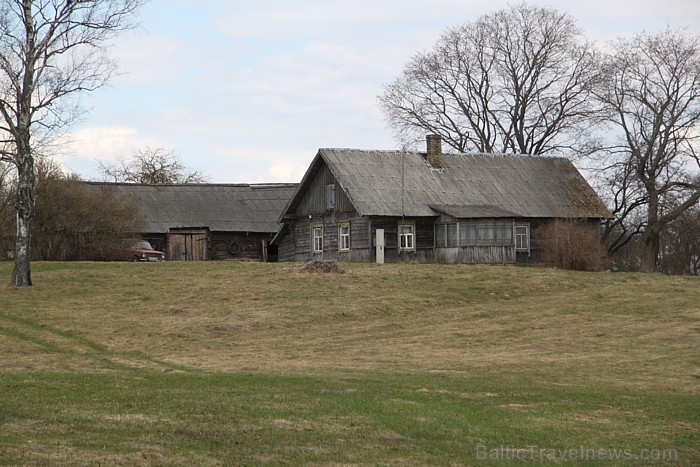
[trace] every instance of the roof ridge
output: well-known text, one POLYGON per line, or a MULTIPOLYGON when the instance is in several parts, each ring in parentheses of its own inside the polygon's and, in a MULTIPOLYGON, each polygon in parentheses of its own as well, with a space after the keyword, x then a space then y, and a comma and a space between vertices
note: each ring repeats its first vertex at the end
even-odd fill
MULTIPOLYGON (((571 160, 563 156, 559 156, 543 154, 522 154, 518 153, 486 152, 443 152, 443 156, 450 156, 461 157, 466 156, 501 157, 525 158, 532 159, 554 159, 571 160)), ((423 155, 427 155, 426 151, 394 149, 370 149, 348 148, 320 148, 319 151, 345 151, 370 154, 371 153, 398 154, 423 155)))

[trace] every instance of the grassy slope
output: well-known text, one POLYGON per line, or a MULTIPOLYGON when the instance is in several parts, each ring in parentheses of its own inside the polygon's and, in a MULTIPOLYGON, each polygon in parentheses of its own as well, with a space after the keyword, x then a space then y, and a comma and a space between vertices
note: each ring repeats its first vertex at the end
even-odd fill
MULTIPOLYGON (((36 286, 30 290, 0 289, 0 462, 132 463, 299 462, 477 463, 478 446, 550 449, 599 448, 630 449, 631 463, 640 463, 643 449, 677 449, 679 464, 700 464, 700 280, 692 278, 629 274, 589 274, 534 268, 430 265, 351 265, 346 275, 303 274, 294 266, 228 262, 143 264, 36 263, 33 270, 36 286)), ((11 265, 0 263, 0 282, 7 281, 11 265)))

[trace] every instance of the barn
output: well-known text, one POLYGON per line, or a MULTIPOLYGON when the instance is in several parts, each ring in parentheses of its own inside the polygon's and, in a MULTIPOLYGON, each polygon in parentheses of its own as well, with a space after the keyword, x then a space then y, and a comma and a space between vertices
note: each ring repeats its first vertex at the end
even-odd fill
POLYGON ((186 260, 241 259, 266 261, 274 258, 274 251, 268 250, 269 243, 280 227, 278 219, 286 204, 297 188, 297 184, 146 184, 85 182, 94 189, 113 190, 116 196, 133 198, 137 201, 145 220, 145 227, 140 236, 150 241, 154 248, 167 252, 167 260, 186 260))
POLYGON ((278 247, 280 261, 304 261, 315 258, 374 263, 380 254, 387 263, 402 261, 468 263, 540 263, 545 256, 540 236, 541 228, 556 219, 576 219, 585 228, 597 231, 601 220, 610 216, 608 209, 570 161, 564 158, 517 155, 470 154, 443 154, 440 136, 428 135, 426 152, 343 149, 320 149, 279 219, 282 226, 272 242, 278 247))

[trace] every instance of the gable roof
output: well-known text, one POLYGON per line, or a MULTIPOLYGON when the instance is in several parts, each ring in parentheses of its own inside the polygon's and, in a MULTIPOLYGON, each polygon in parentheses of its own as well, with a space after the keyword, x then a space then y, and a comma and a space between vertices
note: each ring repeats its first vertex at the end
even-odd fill
POLYGON ((295 194, 286 207, 285 212, 293 212, 303 196, 306 187, 322 163, 327 165, 359 214, 366 216, 399 216, 422 217, 436 216, 440 211, 458 217, 609 218, 610 213, 595 192, 569 160, 561 158, 514 155, 495 155, 443 154, 443 169, 434 169, 426 159, 426 153, 401 151, 382 151, 347 149, 320 149, 295 194))
POLYGON ((139 204, 146 221, 145 232, 152 233, 166 233, 172 228, 208 228, 212 231, 271 233, 277 232, 279 226, 277 219, 291 196, 297 188, 296 184, 147 184, 86 182, 89 187, 113 190, 118 197, 133 197, 139 204))

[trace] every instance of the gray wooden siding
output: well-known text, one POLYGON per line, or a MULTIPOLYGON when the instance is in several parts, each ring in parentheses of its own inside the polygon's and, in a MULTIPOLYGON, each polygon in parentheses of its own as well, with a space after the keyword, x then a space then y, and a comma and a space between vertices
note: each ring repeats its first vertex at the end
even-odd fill
POLYGON ((346 194, 341 188, 326 164, 324 162, 320 167, 316 175, 310 183, 308 189, 297 207, 296 212, 297 216, 318 215, 326 213, 329 205, 327 198, 328 194, 332 192, 335 196, 335 202, 329 204, 334 204, 334 211, 340 213, 349 213, 355 210, 346 194), (331 184, 335 185, 335 190, 328 190, 326 186, 331 184))
POLYGON ((435 248, 435 261, 439 262, 452 263, 485 264, 507 264, 516 262, 515 247, 511 246, 504 247, 494 246, 485 247, 481 246, 475 246, 471 247, 435 248))
POLYGON ((331 259, 339 261, 345 261, 362 262, 371 261, 371 242, 369 228, 369 219, 359 216, 355 213, 327 213, 325 216, 299 217, 278 242, 279 248, 279 261, 292 261, 303 262, 312 259, 331 259), (346 252, 338 252, 338 228, 340 223, 350 223, 350 250, 346 252), (312 225, 323 225, 323 252, 315 254, 311 252, 312 244, 312 225))
POLYGON ((278 248, 278 261, 283 262, 296 261, 296 257, 295 254, 296 250, 295 237, 296 239, 294 227, 290 227, 285 230, 281 237, 277 242, 278 248))
POLYGON ((213 232, 210 241, 210 258, 219 260, 234 259, 262 260, 263 252, 263 241, 270 241, 274 235, 268 234, 237 232, 213 232))

